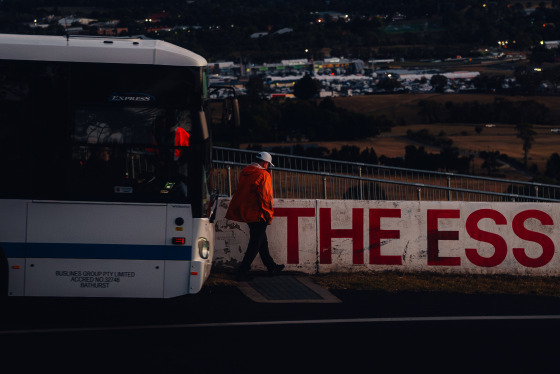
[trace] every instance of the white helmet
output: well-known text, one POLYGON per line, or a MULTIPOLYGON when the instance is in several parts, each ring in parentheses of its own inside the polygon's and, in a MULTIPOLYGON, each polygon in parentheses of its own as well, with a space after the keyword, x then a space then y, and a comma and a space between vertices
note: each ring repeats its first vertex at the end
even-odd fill
POLYGON ((257 159, 268 162, 270 165, 270 166, 274 167, 274 164, 272 163, 272 159, 271 155, 267 152, 260 152, 256 157, 257 159))

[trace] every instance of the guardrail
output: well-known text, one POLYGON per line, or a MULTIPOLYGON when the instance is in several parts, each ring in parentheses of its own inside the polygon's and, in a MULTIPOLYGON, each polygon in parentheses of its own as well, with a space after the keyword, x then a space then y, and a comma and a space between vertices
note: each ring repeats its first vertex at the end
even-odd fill
MULTIPOLYGON (((560 186, 539 183, 500 179, 443 172, 437 172, 359 163, 347 162, 274 153, 270 152, 275 166, 272 170, 273 184, 275 198, 296 199, 343 199, 366 200, 417 200, 440 201, 514 201, 551 202, 560 201, 560 186)), ((220 147, 214 147, 214 186, 221 195, 231 196, 236 188, 238 175, 241 169, 253 161, 257 151, 252 151, 220 147)))

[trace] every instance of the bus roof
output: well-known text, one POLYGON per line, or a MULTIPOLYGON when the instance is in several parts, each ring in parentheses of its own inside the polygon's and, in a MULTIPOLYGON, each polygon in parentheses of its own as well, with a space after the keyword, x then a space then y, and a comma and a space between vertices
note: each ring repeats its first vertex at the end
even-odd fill
POLYGON ((9 60, 26 60, 72 62, 107 63, 138 64, 203 67, 207 65, 207 61, 202 57, 190 51, 172 44, 159 40, 146 39, 141 37, 122 38, 114 37, 59 36, 0 34, 0 59, 9 60))

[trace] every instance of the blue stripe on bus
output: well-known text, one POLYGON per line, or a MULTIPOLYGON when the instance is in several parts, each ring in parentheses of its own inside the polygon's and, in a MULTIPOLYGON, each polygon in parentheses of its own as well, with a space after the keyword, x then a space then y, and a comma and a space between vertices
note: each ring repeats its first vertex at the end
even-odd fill
POLYGON ((1 246, 7 258, 21 258, 25 257, 25 244, 23 243, 0 243, 0 248, 1 246))
POLYGON ((148 260, 179 260, 188 261, 192 260, 192 246, 139 245, 99 244, 57 243, 0 243, 0 245, 8 258, 64 258, 87 259, 125 259, 148 260))

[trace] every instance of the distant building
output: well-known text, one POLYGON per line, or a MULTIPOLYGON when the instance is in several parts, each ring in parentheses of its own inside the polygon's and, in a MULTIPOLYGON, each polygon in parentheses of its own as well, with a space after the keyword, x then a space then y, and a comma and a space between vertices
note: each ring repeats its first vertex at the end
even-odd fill
POLYGON ((289 28, 284 28, 280 29, 274 32, 274 34, 278 34, 279 35, 291 32, 293 32, 293 29, 289 28))
POLYGON ((97 21, 96 19, 82 18, 69 17, 65 17, 58 20, 58 24, 66 28, 70 27, 74 24, 78 23, 82 25, 86 26, 93 22, 97 21))
POLYGON ((250 35, 250 38, 255 39, 265 36, 266 36, 270 33, 266 32, 256 32, 258 33, 254 33, 250 35))
POLYGON ((119 20, 115 20, 107 22, 101 22, 95 23, 88 25, 92 28, 97 28, 97 35, 110 36, 117 36, 124 32, 128 32, 128 28, 124 27, 118 27, 119 20))
POLYGON ((551 0, 529 1, 523 0, 512 0, 509 2, 509 6, 516 6, 521 5, 524 10, 525 13, 528 14, 534 13, 537 8, 541 6, 545 6, 544 7, 549 9, 553 8, 553 1, 551 0))
POLYGON ((155 33, 157 34, 159 32, 170 32, 174 29, 170 27, 151 27, 146 29, 146 31, 149 33, 155 33))
POLYGON ((347 22, 351 21, 350 20, 349 15, 343 13, 331 11, 323 11, 321 12, 316 12, 312 13, 315 19, 315 23, 320 23, 329 21, 336 22, 341 19, 347 22))
POLYGON ((167 13, 164 9, 164 11, 157 13, 151 14, 146 20, 146 22, 158 23, 165 19, 170 17, 169 13, 167 13))
POLYGON ((547 49, 555 49, 559 48, 560 41, 559 40, 556 40, 552 41, 544 41, 544 44, 547 49))

